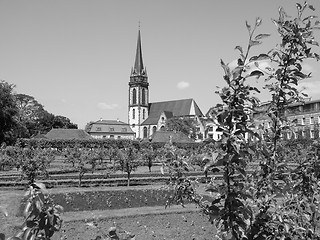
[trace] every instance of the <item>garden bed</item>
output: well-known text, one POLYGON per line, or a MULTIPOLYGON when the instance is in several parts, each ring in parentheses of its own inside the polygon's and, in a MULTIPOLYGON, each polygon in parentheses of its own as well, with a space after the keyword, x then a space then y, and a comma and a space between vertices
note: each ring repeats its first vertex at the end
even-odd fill
MULTIPOLYGON (((81 188, 76 188, 58 189, 51 191, 50 196, 56 204, 63 206, 65 212, 85 211, 102 210, 108 210, 132 208, 160 206, 166 207, 165 206, 169 197, 172 195, 172 191, 163 186, 137 186, 135 187, 122 187, 100 188, 91 188, 87 189, 81 188)), ((19 213, 22 214, 22 210, 24 206, 26 199, 22 201, 19 213)))

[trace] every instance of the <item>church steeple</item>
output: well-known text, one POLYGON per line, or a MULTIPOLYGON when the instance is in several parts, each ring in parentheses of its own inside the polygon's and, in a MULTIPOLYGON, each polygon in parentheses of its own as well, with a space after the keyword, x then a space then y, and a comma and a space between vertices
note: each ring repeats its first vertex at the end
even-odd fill
POLYGON ((141 42, 141 35, 140 30, 139 28, 138 35, 137 44, 135 60, 134 66, 131 72, 131 76, 147 76, 146 70, 143 63, 142 51, 141 42))
POLYGON ((135 133, 137 138, 141 138, 145 129, 142 124, 148 117, 149 113, 149 91, 148 86, 149 86, 147 73, 143 61, 142 52, 140 27, 139 27, 137 43, 135 59, 134 65, 131 70, 129 85, 129 93, 128 116, 128 122, 135 133))

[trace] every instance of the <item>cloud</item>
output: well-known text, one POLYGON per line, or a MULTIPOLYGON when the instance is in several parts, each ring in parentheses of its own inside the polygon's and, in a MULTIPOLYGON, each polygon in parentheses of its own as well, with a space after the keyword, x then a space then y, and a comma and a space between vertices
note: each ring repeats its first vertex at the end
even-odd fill
POLYGON ((111 110, 115 109, 119 107, 118 104, 108 104, 103 102, 99 102, 98 104, 98 108, 105 110, 111 110))
POLYGON ((184 89, 189 87, 190 85, 190 83, 183 81, 182 81, 178 83, 177 86, 178 89, 184 89))

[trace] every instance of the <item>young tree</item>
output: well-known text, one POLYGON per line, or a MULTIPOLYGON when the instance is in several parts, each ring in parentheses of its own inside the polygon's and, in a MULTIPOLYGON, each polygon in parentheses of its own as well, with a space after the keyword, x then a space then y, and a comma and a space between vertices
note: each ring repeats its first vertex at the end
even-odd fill
POLYGON ((25 149, 21 149, 20 156, 19 155, 20 162, 19 164, 21 168, 22 177, 25 177, 28 181, 29 185, 34 183, 37 177, 41 176, 48 177, 48 171, 47 171, 50 164, 54 159, 55 157, 55 153, 53 150, 49 149, 27 148, 23 148, 25 149))
POLYGON ((130 181, 131 173, 136 170, 140 163, 138 150, 136 149, 132 146, 128 146, 124 148, 119 150, 119 155, 120 159, 119 164, 120 164, 123 171, 127 173, 127 186, 130 186, 130 181))
POLYGON ((214 169, 222 173, 224 180, 220 183, 213 181, 207 190, 214 194, 211 204, 207 205, 202 202, 197 202, 209 216, 211 221, 215 222, 218 231, 219 239, 246 239, 250 240, 279 239, 319 239, 319 233, 316 222, 319 212, 316 205, 319 201, 319 186, 318 182, 319 172, 317 156, 313 154, 314 150, 305 153, 301 152, 295 157, 302 157, 302 164, 291 170, 284 161, 285 154, 281 137, 283 132, 291 126, 283 115, 288 105, 301 99, 297 86, 300 81, 311 76, 302 72, 301 62, 309 57, 319 60, 319 55, 312 52, 312 45, 319 45, 313 38, 312 31, 319 28, 320 21, 314 21, 315 16, 304 16, 304 12, 308 9, 314 11, 314 7, 306 3, 302 5, 296 4, 298 13, 296 18, 290 18, 280 7, 278 20, 273 20, 281 37, 280 47, 273 49, 269 52, 249 57, 249 53, 252 47, 260 44, 262 39, 270 34, 255 34, 262 22, 261 18, 257 18, 254 25, 246 24, 249 35, 249 43, 245 52, 240 46, 235 47, 241 53, 236 66, 233 70, 221 60, 221 65, 225 73, 224 78, 227 85, 218 92, 226 108, 218 116, 219 130, 222 134, 218 149, 212 160, 206 165, 206 169, 214 169), (259 89, 249 85, 247 79, 254 76, 258 78, 264 75, 268 81, 266 87, 270 92, 272 97, 270 106, 267 112, 272 122, 270 130, 264 133, 252 131, 249 112, 253 111, 260 101, 252 94, 259 89), (247 166, 254 156, 260 161, 260 168, 252 174, 248 171, 247 166), (247 139, 248 133, 254 136, 258 141, 253 145, 249 145, 247 139), (273 67, 262 69, 259 62, 268 60, 273 67), (282 199, 276 198, 282 192, 282 199))
POLYGON ((143 159, 146 160, 148 168, 149 168, 149 172, 151 172, 151 169, 153 165, 154 160, 156 159, 157 153, 153 148, 152 145, 150 145, 146 146, 147 147, 141 149, 141 154, 143 159))

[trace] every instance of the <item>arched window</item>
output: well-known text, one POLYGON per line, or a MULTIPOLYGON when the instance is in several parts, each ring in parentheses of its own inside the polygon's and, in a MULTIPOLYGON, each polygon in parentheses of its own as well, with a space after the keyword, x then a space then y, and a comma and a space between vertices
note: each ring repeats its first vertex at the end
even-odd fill
POLYGON ((143 109, 143 119, 145 119, 145 109, 143 109))
POLYGON ((157 128, 156 126, 153 126, 153 134, 156 132, 157 128))
POLYGON ((132 94, 132 104, 136 104, 137 102, 137 95, 136 90, 134 87, 132 94))
POLYGON ((135 109, 133 109, 132 112, 132 119, 135 119, 135 109))
POLYGON ((143 130, 143 138, 147 138, 147 127, 144 127, 143 130))
POLYGON ((142 92, 142 105, 145 105, 146 103, 145 89, 143 87, 142 92))

